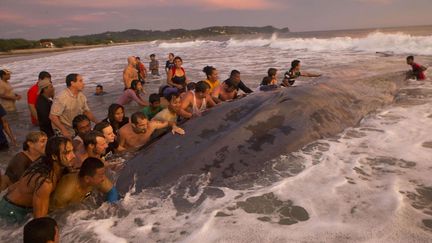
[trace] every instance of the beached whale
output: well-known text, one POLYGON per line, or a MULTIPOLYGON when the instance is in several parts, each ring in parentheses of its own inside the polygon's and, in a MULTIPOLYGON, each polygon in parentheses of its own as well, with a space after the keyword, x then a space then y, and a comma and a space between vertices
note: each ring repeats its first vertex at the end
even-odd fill
POLYGON ((157 141, 139 152, 135 157, 128 161, 125 167, 120 173, 116 184, 119 191, 123 193, 128 192, 133 185, 138 193, 144 188, 174 184, 182 175, 208 173, 212 185, 225 186, 224 181, 232 177, 243 173, 260 171, 264 167, 264 162, 299 149, 317 139, 333 136, 347 128, 357 125, 364 116, 393 101, 398 90, 403 84, 403 73, 396 73, 374 77, 366 77, 360 80, 329 80, 292 88, 284 88, 266 92, 257 92, 242 99, 224 103, 206 112, 203 116, 192 119, 183 125, 186 132, 186 136, 167 134, 157 141))

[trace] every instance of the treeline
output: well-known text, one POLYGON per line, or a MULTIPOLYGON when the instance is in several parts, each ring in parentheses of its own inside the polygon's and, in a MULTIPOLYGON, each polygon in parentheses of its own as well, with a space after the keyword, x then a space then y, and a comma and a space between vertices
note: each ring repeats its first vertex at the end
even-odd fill
POLYGON ((288 28, 279 29, 272 26, 256 27, 227 26, 226 26, 215 26, 195 30, 173 29, 167 31, 149 30, 143 30, 131 29, 120 32, 107 32, 98 34, 83 36, 72 36, 67 39, 75 39, 84 38, 88 40, 98 41, 103 40, 110 40, 114 42, 143 41, 163 40, 174 39, 181 39, 207 37, 225 35, 248 34, 269 34, 277 32, 289 32, 288 28))
POLYGON ((40 46, 40 42, 38 41, 31 41, 23 39, 0 39, 0 51, 4 52, 17 49, 24 49, 39 48, 40 46))
MULTIPOLYGON (((37 48, 42 48, 43 46, 40 41, 27 40, 23 39, 0 39, 0 52, 7 52, 13 50, 19 50, 37 48)), ((59 48, 63 47, 79 45, 88 45, 109 44, 113 42, 109 40, 96 39, 82 37, 76 38, 68 37, 70 38, 60 38, 51 40, 55 47, 59 47, 59 48)))
POLYGON ((165 31, 143 30, 132 29, 120 32, 106 32, 98 34, 79 36, 64 37, 55 39, 34 41, 22 39, 0 39, 0 51, 6 52, 12 50, 38 48, 42 47, 41 42, 46 41, 50 41, 57 47, 63 47, 79 45, 93 45, 142 41, 164 40, 175 39, 183 39, 215 36, 245 34, 260 34, 283 33, 289 32, 288 28, 279 29, 272 26, 256 27, 226 26, 215 26, 195 30, 175 29, 165 31))

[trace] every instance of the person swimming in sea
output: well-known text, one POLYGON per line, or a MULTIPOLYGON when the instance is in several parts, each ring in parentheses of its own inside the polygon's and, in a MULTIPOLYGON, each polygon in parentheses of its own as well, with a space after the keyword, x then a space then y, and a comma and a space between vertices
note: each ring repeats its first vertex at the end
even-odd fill
POLYGON ((142 91, 142 85, 140 81, 138 80, 133 80, 131 83, 130 87, 124 90, 123 94, 117 99, 117 104, 124 105, 128 104, 133 100, 139 105, 144 106, 148 106, 149 104, 147 101, 143 100, 143 98, 139 95, 142 91))
POLYGON ((414 78, 417 80, 425 80, 426 78, 426 77, 424 73, 427 69, 425 66, 418 64, 414 62, 414 57, 412 56, 408 56, 406 59, 407 64, 411 66, 412 68, 412 70, 408 71, 407 75, 407 79, 414 78))
POLYGON ((101 96, 106 94, 107 92, 104 91, 103 85, 99 84, 97 84, 96 89, 94 95, 97 96, 101 96))

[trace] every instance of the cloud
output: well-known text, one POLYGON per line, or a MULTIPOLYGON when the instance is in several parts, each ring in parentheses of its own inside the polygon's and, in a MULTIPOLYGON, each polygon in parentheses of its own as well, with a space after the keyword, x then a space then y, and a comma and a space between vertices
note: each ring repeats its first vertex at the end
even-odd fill
POLYGON ((142 7, 170 7, 181 6, 196 7, 207 10, 222 10, 220 9, 229 10, 252 10, 273 9, 278 7, 274 0, 173 0, 152 0, 148 1, 138 0, 36 0, 43 5, 54 7, 92 8, 101 9, 125 8, 142 7))
POLYGON ((29 17, 15 12, 10 10, 0 10, 0 22, 18 25, 20 26, 31 27, 42 25, 52 24, 56 23, 56 21, 49 17, 45 19, 36 18, 29 16, 29 17))
POLYGON ((101 22, 109 18, 113 15, 118 14, 115 12, 93 12, 95 13, 84 14, 72 15, 68 17, 65 18, 66 21, 78 22, 82 22, 86 23, 91 22, 101 22))
POLYGON ((99 8, 97 9, 106 8, 128 8, 138 6, 156 6, 162 4, 167 1, 159 0, 144 1, 140 0, 37 0, 40 4, 48 6, 57 7, 63 7, 86 8, 99 8))
POLYGON ((394 0, 354 0, 357 2, 371 4, 379 4, 386 5, 390 4, 394 2, 394 0))
POLYGON ((19 15, 9 11, 0 10, 0 21, 9 22, 15 22, 23 20, 21 19, 23 18, 19 15))
POLYGON ((117 11, 101 11, 89 13, 75 13, 62 14, 61 17, 48 15, 36 16, 32 16, 28 14, 18 13, 13 10, 0 10, 0 23, 5 24, 14 25, 24 27, 49 26, 56 26, 66 24, 72 24, 93 23, 97 23, 105 21, 110 18, 116 17, 117 18, 121 17, 117 11))
POLYGON ((274 1, 266 0, 246 0, 248 1, 242 0, 185 0, 184 2, 187 4, 204 7, 207 10, 218 10, 222 9, 239 10, 256 10, 273 9, 279 7, 274 1))

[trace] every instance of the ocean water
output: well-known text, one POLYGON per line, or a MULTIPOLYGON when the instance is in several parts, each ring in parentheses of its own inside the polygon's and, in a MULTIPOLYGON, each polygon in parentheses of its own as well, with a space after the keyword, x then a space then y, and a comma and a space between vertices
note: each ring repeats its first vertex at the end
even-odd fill
MULTIPOLYGON (((216 187, 211 185, 207 174, 197 175, 185 175, 174 185, 150 188, 135 194, 133 188, 118 205, 98 205, 99 199, 95 198, 73 208, 52 214, 60 223, 62 241, 67 242, 432 242, 432 181, 431 177, 432 139, 432 84, 429 79, 421 82, 409 80, 396 96, 393 103, 368 115, 355 127, 348 127, 341 133, 315 141, 292 153, 275 154, 273 160, 261 162, 269 164, 264 170, 258 171, 240 188, 216 187)), ((11 81, 17 92, 23 95, 42 69, 52 73, 57 92, 65 87, 64 78, 68 73, 77 72, 84 76, 89 105, 99 119, 105 118, 108 105, 116 100, 122 89, 122 72, 128 55, 137 55, 148 61, 148 54, 156 53, 162 67, 167 53, 172 52, 182 57, 187 74, 192 81, 200 81, 205 75, 201 71, 205 65, 214 65, 218 70, 221 81, 226 79, 232 69, 240 70, 244 82, 252 88, 256 88, 269 67, 277 68, 281 78, 293 59, 301 59, 303 70, 324 74, 318 79, 302 78, 296 82, 296 86, 305 86, 330 80, 345 82, 408 70, 405 60, 406 55, 416 55, 416 61, 427 66, 432 65, 432 27, 398 29, 297 33, 285 35, 232 37, 220 40, 162 41, 90 49, 31 59, 14 61, 2 64, 1 68, 9 68, 13 73, 11 81), (102 97, 93 97, 94 86, 99 83, 103 84, 108 94, 102 97)), ((30 126, 25 100, 18 102, 19 112, 7 116, 21 142, 26 132, 35 128, 30 126)), ((6 226, 0 233, 0 241, 20 242, 23 226, 6 226)), ((146 97, 166 81, 165 75, 148 80, 146 97)), ((9 159, 19 148, 1 154, 0 165, 4 169, 9 159)), ((140 108, 133 104, 126 107, 128 115, 140 108)))

